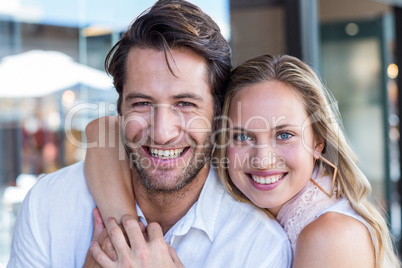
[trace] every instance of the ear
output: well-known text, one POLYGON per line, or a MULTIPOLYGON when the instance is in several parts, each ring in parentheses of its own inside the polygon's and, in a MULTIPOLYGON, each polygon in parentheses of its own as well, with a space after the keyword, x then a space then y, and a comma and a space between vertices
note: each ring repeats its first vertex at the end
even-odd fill
POLYGON ((320 156, 325 146, 325 144, 324 140, 321 139, 315 140, 313 156, 315 159, 319 159, 320 156))

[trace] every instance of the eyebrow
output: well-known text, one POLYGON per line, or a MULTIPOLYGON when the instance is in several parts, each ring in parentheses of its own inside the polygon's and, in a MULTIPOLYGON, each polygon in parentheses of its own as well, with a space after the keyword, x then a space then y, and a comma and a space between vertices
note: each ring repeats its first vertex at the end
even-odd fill
POLYGON ((151 96, 139 93, 129 93, 125 98, 126 101, 129 101, 130 100, 139 98, 144 99, 153 100, 153 98, 151 96))
POLYGON ((200 95, 191 93, 183 93, 185 94, 181 94, 173 96, 172 99, 176 99, 174 100, 181 99, 192 99, 198 101, 202 101, 204 100, 200 95))
MULTIPOLYGON (((196 94, 189 93, 186 93, 182 94, 176 95, 170 98, 175 100, 179 99, 192 99, 198 101, 202 101, 204 100, 200 95, 196 94)), ((142 99, 153 100, 153 98, 151 96, 140 93, 129 93, 125 98, 126 102, 127 101, 134 99, 140 98, 142 99)))
MULTIPOLYGON (((279 125, 270 129, 270 131, 283 129, 286 128, 294 128, 299 127, 299 126, 292 124, 283 124, 279 125)), ((235 128, 231 128, 231 130, 235 130, 243 132, 249 131, 248 130, 242 127, 233 127, 235 128)))

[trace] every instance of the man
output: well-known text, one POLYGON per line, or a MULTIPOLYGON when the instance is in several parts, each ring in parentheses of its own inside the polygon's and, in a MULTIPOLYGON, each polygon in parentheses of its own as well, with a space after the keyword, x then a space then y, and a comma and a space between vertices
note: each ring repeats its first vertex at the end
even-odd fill
MULTIPOLYGON (((166 242, 172 246, 186 267, 290 267, 291 255, 288 239, 276 221, 268 218, 263 212, 248 204, 241 203, 232 198, 220 182, 214 169, 210 168, 209 160, 212 149, 211 135, 214 116, 219 115, 226 82, 230 69, 230 49, 213 20, 195 6, 187 2, 178 0, 161 0, 134 22, 106 58, 107 71, 114 77, 114 84, 119 95, 118 110, 123 119, 122 123, 125 139, 126 149, 136 157, 133 180, 139 218, 143 223, 156 222, 160 224, 166 242)), ((9 267, 78 267, 83 265, 91 239, 94 224, 92 213, 95 203, 87 187, 81 162, 44 177, 35 186, 26 197, 19 214, 14 233, 9 267)))

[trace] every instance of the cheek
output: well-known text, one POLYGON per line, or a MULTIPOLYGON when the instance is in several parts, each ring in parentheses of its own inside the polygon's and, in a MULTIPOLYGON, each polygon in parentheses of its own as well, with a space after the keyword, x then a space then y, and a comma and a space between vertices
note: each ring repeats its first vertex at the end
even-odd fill
POLYGON ((238 187, 239 187, 239 183, 241 182, 241 174, 243 174, 243 166, 245 158, 245 155, 243 151, 238 148, 233 147, 229 145, 228 149, 227 150, 228 166, 228 170, 229 176, 233 183, 238 187))
POLYGON ((228 149, 227 150, 227 156, 229 164, 229 174, 233 169, 233 171, 241 169, 248 163, 247 150, 237 147, 229 145, 228 149))
POLYGON ((121 122, 122 130, 125 134, 127 140, 131 141, 141 139, 146 133, 147 128, 148 130, 149 123, 148 116, 130 115, 125 117, 125 121, 121 122))
POLYGON ((281 152, 281 156, 287 168, 297 177, 299 181, 303 182, 311 177, 313 166, 314 161, 312 155, 300 144, 299 146, 291 147, 287 150, 283 152, 281 152))
POLYGON ((303 147, 305 151, 311 155, 311 157, 313 157, 314 147, 314 138, 313 131, 311 127, 305 129, 303 137, 302 143, 303 141, 303 147))
MULTIPOLYGON (((306 161, 310 161, 310 154, 304 148, 301 144, 297 144, 299 145, 294 145, 285 147, 283 148, 279 148, 276 152, 277 167, 280 168, 284 168, 297 169, 305 167, 306 161)), ((311 156, 311 160, 312 162, 312 158, 311 156)))
POLYGON ((211 119, 205 116, 201 116, 197 115, 195 116, 186 116, 182 119, 183 123, 182 122, 181 128, 186 130, 186 132, 195 137, 203 137, 209 133, 211 132, 211 119))

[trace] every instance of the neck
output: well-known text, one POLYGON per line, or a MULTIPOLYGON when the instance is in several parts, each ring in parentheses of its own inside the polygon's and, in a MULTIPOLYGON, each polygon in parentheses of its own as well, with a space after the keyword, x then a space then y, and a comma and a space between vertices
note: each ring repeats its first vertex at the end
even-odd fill
POLYGON ((166 234, 169 229, 181 219, 198 199, 209 172, 209 164, 207 163, 196 176, 193 181, 182 188, 171 192, 155 191, 149 190, 145 188, 140 179, 133 179, 134 189, 136 200, 148 223, 151 222, 156 222, 161 225, 163 233, 166 234))

